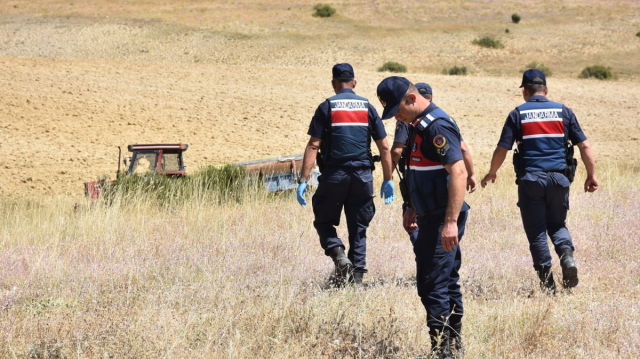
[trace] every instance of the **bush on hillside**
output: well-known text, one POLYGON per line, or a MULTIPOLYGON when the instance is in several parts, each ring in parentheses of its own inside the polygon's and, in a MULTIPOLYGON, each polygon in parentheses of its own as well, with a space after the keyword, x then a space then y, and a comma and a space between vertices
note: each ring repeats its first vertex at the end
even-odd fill
POLYGON ((537 62, 531 62, 525 66, 525 71, 529 69, 537 69, 541 71, 546 75, 544 76, 552 76, 552 70, 548 67, 542 63, 538 64, 537 62))
POLYGON ((510 31, 507 27, 505 30, 505 33, 509 33, 510 31))
POLYGON ((594 78, 602 80, 614 79, 614 75, 611 68, 600 65, 595 65, 593 66, 589 66, 584 68, 580 74, 578 78, 594 78))
POLYGON ((458 67, 459 66, 454 66, 448 69, 445 68, 443 71, 443 74, 448 75, 465 75, 467 74, 467 70, 466 66, 458 67))
POLYGON ((336 9, 331 6, 328 4, 326 4, 319 3, 314 6, 314 11, 313 16, 316 17, 330 17, 336 13, 336 9))
POLYGON ((511 17, 512 21, 514 24, 518 24, 519 23, 521 19, 520 15, 516 14, 518 13, 513 13, 511 17))
POLYGON ((406 66, 397 62, 389 61, 387 62, 386 62, 379 68, 378 69, 379 72, 386 72, 403 73, 407 71, 407 70, 406 66))
POLYGON ((640 31, 635 34, 637 35, 635 36, 640 37, 640 31))
POLYGON ((504 45, 498 40, 497 40, 490 36, 486 36, 481 38, 473 40, 472 43, 479 46, 487 48, 493 48, 497 49, 504 48, 504 45))

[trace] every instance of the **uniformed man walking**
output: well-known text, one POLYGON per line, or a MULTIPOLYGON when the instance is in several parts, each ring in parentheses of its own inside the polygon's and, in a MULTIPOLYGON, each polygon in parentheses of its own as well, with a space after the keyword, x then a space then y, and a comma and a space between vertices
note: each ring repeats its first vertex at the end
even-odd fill
POLYGON ((300 182, 297 192, 297 200, 302 206, 307 205, 304 195, 311 170, 317 158, 321 173, 317 190, 312 199, 313 212, 315 217, 314 224, 320 238, 320 243, 326 254, 333 259, 336 269, 336 284, 341 285, 347 282, 361 284, 366 271, 366 234, 367 228, 375 213, 372 170, 374 164, 370 147, 371 138, 376 142, 380 155, 384 179, 380 193, 388 205, 395 197, 392 179, 392 163, 384 127, 374 107, 364 98, 356 95, 353 90, 357 84, 352 66, 346 63, 334 65, 332 84, 335 94, 319 105, 312 119, 308 132, 310 138, 305 151, 300 182), (344 207, 349 236, 349 251, 345 256, 345 246, 337 234, 335 226, 339 225, 341 213, 344 207))
POLYGON ((427 321, 434 357, 460 357, 463 351, 461 338, 463 309, 462 295, 458 284, 461 261, 460 241, 464 233, 469 207, 464 201, 467 173, 460 148, 461 136, 457 126, 444 111, 420 95, 416 87, 405 78, 393 76, 385 79, 377 86, 378 97, 384 108, 382 119, 394 117, 398 120, 411 125, 408 146, 409 155, 406 170, 406 180, 410 196, 409 206, 404 214, 403 225, 408 232, 418 226, 420 230, 413 246, 416 257, 418 293, 427 313, 427 321))
POLYGON ((559 257, 563 275, 562 283, 565 288, 575 287, 578 283, 578 270, 573 256, 574 250, 573 242, 566 225, 567 211, 569 207, 569 188, 574 176, 576 162, 573 158, 573 145, 577 145, 586 168, 587 176, 584 186, 585 192, 594 192, 599 186, 595 171, 595 161, 593 152, 572 110, 560 103, 549 101, 546 97, 548 90, 544 73, 536 69, 531 69, 524 72, 521 85, 523 98, 526 102, 510 112, 503 128, 501 136, 492 158, 489 173, 481 180, 481 187, 485 187, 489 181, 495 182, 498 170, 504 161, 508 150, 517 142, 517 151, 514 155, 514 166, 516 170, 518 189, 518 203, 533 260, 533 266, 539 277, 542 288, 554 293, 556 288, 551 269, 552 261, 547 242, 548 233, 559 257))
MULTIPOLYGON (((409 138, 410 124, 397 120, 394 137, 394 141, 391 150, 391 154, 393 163, 398 166, 398 170, 402 177, 405 173, 405 163, 408 153, 404 152, 409 138)), ((461 136, 461 150, 465 167, 467 171, 467 189, 471 194, 477 189, 477 182, 474 170, 472 156, 465 142, 461 136)), ((430 85, 423 82, 419 82, 414 85, 420 94, 430 103, 433 99, 433 92, 430 85)), ((409 232, 410 243, 414 243, 418 235, 418 227, 415 231, 409 232)), ((403 195, 403 216, 408 206, 408 196, 403 195)))

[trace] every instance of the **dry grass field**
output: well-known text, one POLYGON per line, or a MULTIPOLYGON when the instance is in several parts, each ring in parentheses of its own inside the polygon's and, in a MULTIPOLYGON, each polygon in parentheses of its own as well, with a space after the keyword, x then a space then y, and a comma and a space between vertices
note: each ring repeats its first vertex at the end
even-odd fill
MULTIPOLYGON (((640 100, 640 1, 551 0, 528 4, 517 1, 332 1, 338 13, 327 20, 311 16, 315 2, 174 0, 0 1, 0 329, 0 358, 414 358, 428 350, 424 311, 415 290, 413 253, 400 224, 400 202, 385 207, 381 200, 369 233, 369 271, 364 289, 328 290, 326 282, 332 263, 321 253, 309 208, 300 209, 291 193, 276 198, 251 193, 240 203, 219 205, 208 196, 161 206, 142 197, 111 205, 84 206, 82 183, 108 173, 113 179, 117 165, 117 147, 138 142, 189 142, 185 156, 190 171, 199 167, 302 152, 308 138, 305 131, 317 105, 330 95, 330 67, 337 62, 353 63, 359 83, 355 92, 371 99, 376 108, 375 87, 388 74, 375 71, 387 60, 406 64, 408 78, 432 84, 436 103, 456 118, 474 155, 478 177, 484 174, 507 113, 522 101, 518 87, 522 70, 528 62, 542 62, 554 71, 549 80, 550 98, 568 104, 575 112, 596 153, 601 190, 589 195, 580 192, 581 172, 571 195, 570 224, 582 281, 575 290, 550 297, 539 293, 516 203, 516 188, 507 162, 496 185, 468 196, 472 209, 462 248, 467 358, 636 358, 640 352, 640 235, 639 124, 640 100), (613 82, 577 78, 582 68, 597 64, 610 66, 618 76, 613 82), (491 34, 506 46, 502 49, 485 49, 472 44, 472 39, 491 34), (468 76, 444 76, 441 70, 455 65, 468 67, 468 76), (511 13, 521 14, 520 24, 511 23, 511 13)), ((387 121, 387 130, 392 135, 394 121, 387 121)))

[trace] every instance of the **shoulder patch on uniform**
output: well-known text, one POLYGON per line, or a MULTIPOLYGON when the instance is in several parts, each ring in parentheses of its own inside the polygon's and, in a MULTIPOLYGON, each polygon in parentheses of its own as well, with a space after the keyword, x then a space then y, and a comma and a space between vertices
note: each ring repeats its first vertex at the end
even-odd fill
POLYGON ((435 147, 440 149, 444 147, 446 144, 446 138, 442 135, 439 134, 433 137, 433 143, 435 147))
POLYGON ((423 118, 416 126, 418 130, 422 131, 423 130, 428 127, 429 123, 427 123, 423 118))

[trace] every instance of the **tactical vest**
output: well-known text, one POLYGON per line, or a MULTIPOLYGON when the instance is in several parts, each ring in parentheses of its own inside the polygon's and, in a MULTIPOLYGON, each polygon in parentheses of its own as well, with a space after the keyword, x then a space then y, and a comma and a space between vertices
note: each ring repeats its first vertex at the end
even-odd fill
POLYGON ((523 172, 546 171, 561 171, 565 170, 567 164, 565 150, 567 139, 562 113, 562 104, 554 102, 536 102, 532 101, 517 107, 520 117, 520 126, 521 142, 518 147, 520 153, 523 172))
POLYGON ((370 144, 369 104, 367 99, 356 95, 352 93, 340 93, 328 99, 330 111, 331 123, 328 139, 328 158, 323 158, 324 163, 329 165, 347 161, 358 161, 371 159, 370 144))
POLYGON ((430 125, 439 120, 449 120, 449 117, 441 109, 436 109, 426 116, 418 119, 413 122, 408 144, 409 155, 408 157, 409 161, 405 171, 409 191, 410 203, 415 212, 420 216, 441 214, 445 212, 448 204, 448 173, 442 164, 436 152, 423 154, 421 148, 423 139, 422 134, 430 125))

